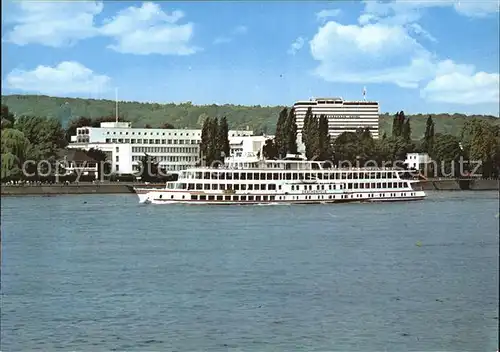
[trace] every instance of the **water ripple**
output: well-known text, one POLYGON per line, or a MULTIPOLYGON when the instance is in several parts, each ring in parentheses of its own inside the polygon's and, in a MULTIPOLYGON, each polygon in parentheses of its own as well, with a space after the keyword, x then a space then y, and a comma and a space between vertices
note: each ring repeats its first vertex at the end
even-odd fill
POLYGON ((498 196, 488 192, 431 193, 425 202, 307 206, 235 207, 142 206, 130 195, 2 198, 2 321, 1 338, 3 351, 277 351, 417 351, 493 351, 498 343, 498 219, 490 215, 498 212, 498 196))

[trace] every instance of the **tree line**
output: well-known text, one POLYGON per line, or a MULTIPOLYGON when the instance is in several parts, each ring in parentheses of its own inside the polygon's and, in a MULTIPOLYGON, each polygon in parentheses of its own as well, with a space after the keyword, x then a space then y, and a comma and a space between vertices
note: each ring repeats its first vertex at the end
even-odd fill
MULTIPOLYGON (((337 165, 347 162, 351 165, 367 166, 368 162, 376 165, 395 166, 404 167, 403 163, 408 153, 427 153, 434 162, 429 165, 421 165, 429 175, 444 176, 460 176, 461 167, 463 172, 472 171, 476 162, 482 165, 474 172, 481 173, 483 177, 498 177, 500 169, 500 127, 474 118, 465 123, 459 137, 444 133, 435 133, 435 124, 431 115, 427 118, 424 136, 419 140, 412 140, 411 135, 411 119, 405 116, 403 111, 398 112, 393 116, 392 125, 392 132, 389 137, 385 132, 380 139, 374 139, 369 129, 360 128, 353 132, 344 132, 332 140, 328 132, 328 119, 323 115, 315 116, 310 108, 306 112, 302 134, 302 139, 305 149, 305 155, 308 160, 330 161, 337 165)), ((289 113, 285 107, 279 115, 275 138, 267 140, 263 148, 264 157, 268 159, 278 159, 283 157, 287 154, 294 154, 298 151, 296 143, 297 135, 297 128, 292 108, 289 113)))
POLYGON ((34 163, 27 166, 26 172, 34 175, 46 173, 46 169, 51 167, 50 163, 54 163, 58 152, 66 146, 65 132, 61 125, 57 120, 34 116, 23 116, 15 117, 9 110, 8 106, 2 105, 1 108, 1 177, 2 181, 23 179, 27 178, 22 172, 24 161, 31 160, 36 163, 43 160, 48 161, 39 168, 34 163))
MULTIPOLYGON (((145 127, 150 126, 158 128, 167 123, 171 125, 197 129, 201 128, 205 119, 209 116, 226 116, 232 129, 244 130, 248 127, 256 134, 276 134, 275 128, 280 111, 286 106, 245 106, 228 104, 220 105, 215 104, 203 105, 197 105, 190 102, 161 104, 126 101, 119 101, 120 117, 138 127, 145 127)), ((71 121, 80 117, 85 117, 92 120, 101 116, 115 116, 115 100, 52 97, 36 95, 2 95, 2 104, 6 104, 12 112, 18 115, 41 116, 58 119, 65 128, 71 121)), ((500 125, 500 120, 496 116, 453 114, 442 113, 432 115, 437 133, 447 133, 460 137, 461 130, 464 124, 472 118, 486 121, 492 124, 500 125)), ((427 114, 406 115, 411 119, 412 139, 421 139, 424 133, 427 114)), ((381 136, 385 132, 389 137, 391 133, 393 115, 382 111, 380 117, 380 124, 381 136)))
MULTIPOLYGON (((335 162, 347 161, 354 165, 362 165, 371 160, 378 163, 404 161, 408 152, 427 152, 431 158, 439 163, 437 170, 430 170, 439 175, 448 174, 462 160, 472 160, 481 162, 480 172, 486 177, 498 177, 500 162, 500 126, 480 119, 471 118, 464 124, 458 136, 447 133, 437 133, 434 119, 429 115, 426 121, 424 134, 421 139, 412 139, 412 120, 401 111, 392 116, 392 126, 390 136, 385 131, 381 138, 375 140, 368 129, 359 129, 354 132, 344 132, 333 140, 328 132, 328 119, 324 116, 315 116, 310 109, 305 115, 302 139, 305 146, 305 155, 308 159, 329 160, 335 162)), ((1 181, 23 178, 22 165, 26 160, 55 162, 59 151, 65 148, 78 127, 91 126, 98 127, 101 122, 115 121, 115 116, 108 115, 91 119, 87 117, 82 117, 72 120, 65 130, 56 118, 27 115, 15 116, 6 105, 1 106, 1 181)), ((199 152, 207 165, 217 161, 223 162, 224 158, 229 156, 228 123, 226 116, 220 118, 205 116, 202 125, 202 140, 199 152)), ((269 159, 276 159, 298 152, 297 139, 297 126, 294 110, 286 107, 278 112, 275 137, 266 141, 263 150, 264 156, 269 159)), ((98 162, 106 160, 106 156, 102 151, 96 149, 87 151, 88 155, 98 162)), ((153 157, 145 155, 142 163, 154 171, 159 165, 153 157)), ((167 128, 174 128, 170 123, 164 122, 160 127, 167 128)), ((39 170, 28 170, 36 175, 39 170)), ((120 116, 118 121, 123 121, 124 117, 120 116)))
POLYGON ((229 129, 227 119, 224 115, 220 120, 216 117, 207 117, 204 121, 202 127, 200 149, 199 151, 200 161, 197 165, 213 165, 215 162, 224 163, 224 159, 230 155, 229 136, 229 129))
MULTIPOLYGON (((16 116, 12 113, 7 105, 1 104, 1 181, 20 180, 50 182, 55 182, 55 171, 64 172, 56 161, 60 158, 61 151, 65 149, 71 140, 71 136, 75 136, 77 127, 99 127, 102 122, 115 122, 117 117, 110 115, 94 118, 80 117, 70 121, 67 128, 63 128, 59 120, 55 118, 26 115, 16 116), (32 161, 25 168, 23 173, 23 166, 27 160, 32 161), (51 175, 48 170, 54 171, 51 175)), ((105 174, 107 180, 126 179, 131 178, 131 175, 117 175, 112 173, 110 166, 107 162, 107 154, 98 148, 92 148, 83 152, 96 161, 99 175, 105 174)), ((141 161, 143 168, 152 172, 142 174, 143 181, 157 182, 158 162, 152 157, 145 154, 141 161)), ((58 177, 59 181, 73 181, 76 175, 69 175, 65 177, 58 177)), ((175 127, 166 122, 160 127, 168 129, 175 127)), ((118 121, 124 121, 123 116, 119 116, 118 121)))

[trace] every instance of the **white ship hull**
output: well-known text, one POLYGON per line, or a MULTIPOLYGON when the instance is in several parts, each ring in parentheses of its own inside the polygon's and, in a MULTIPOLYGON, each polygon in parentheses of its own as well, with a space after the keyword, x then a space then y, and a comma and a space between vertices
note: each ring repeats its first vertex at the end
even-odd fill
POLYGON ((398 170, 382 168, 323 169, 318 162, 295 160, 250 161, 244 160, 239 162, 230 163, 222 168, 209 168, 201 167, 189 169, 181 172, 178 181, 167 183, 165 187, 160 189, 142 188, 134 189, 139 198, 139 203, 166 204, 234 205, 281 204, 311 204, 357 202, 383 202, 421 200, 425 198, 425 193, 420 190, 414 190, 412 184, 418 181, 401 179, 398 170))
POLYGON ((271 195, 255 194, 234 194, 230 195, 224 194, 196 193, 183 192, 164 190, 151 190, 137 189, 136 192, 139 198, 139 202, 145 204, 183 204, 206 205, 250 205, 273 204, 324 204, 354 202, 384 202, 407 201, 423 200, 426 195, 423 191, 392 191, 325 193, 309 194, 275 194, 271 195))

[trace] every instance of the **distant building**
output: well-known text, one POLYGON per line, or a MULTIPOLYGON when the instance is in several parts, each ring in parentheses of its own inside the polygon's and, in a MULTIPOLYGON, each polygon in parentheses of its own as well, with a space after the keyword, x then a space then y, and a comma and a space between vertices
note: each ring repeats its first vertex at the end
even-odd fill
MULTIPOLYGON (((104 122, 98 127, 83 127, 77 128, 76 136, 72 136, 68 148, 75 148, 87 150, 93 148, 100 149, 108 154, 108 162, 112 163, 112 171, 119 174, 130 174, 139 169, 139 162, 146 154, 154 158, 164 170, 174 172, 179 171, 195 165, 199 158, 199 145, 201 141, 201 129, 170 129, 148 128, 133 128, 130 122, 104 122)), ((229 137, 230 141, 235 137, 250 136, 254 133, 248 130, 229 130, 229 137)))
POLYGON ((259 155, 262 155, 262 149, 268 139, 272 139, 275 137, 273 136, 262 135, 264 136, 251 136, 231 137, 230 142, 230 156, 235 158, 246 157, 250 157, 259 155))
POLYGON ((379 139, 379 103, 374 101, 348 101, 341 98, 316 98, 311 100, 297 101, 293 106, 295 112, 297 127, 299 149, 303 150, 302 135, 302 131, 307 110, 311 108, 312 114, 317 116, 324 115, 328 118, 329 133, 333 140, 344 132, 355 132, 358 128, 369 129, 374 139, 379 139))
POLYGON ((409 153, 406 155, 406 159, 404 162, 408 169, 420 170, 424 168, 426 164, 427 165, 433 161, 427 153, 409 153))
POLYGON ((63 171, 59 173, 59 176, 64 176, 72 174, 87 176, 94 179, 98 179, 98 168, 96 160, 87 155, 85 151, 78 149, 64 149, 59 152, 58 158, 60 169, 63 171))

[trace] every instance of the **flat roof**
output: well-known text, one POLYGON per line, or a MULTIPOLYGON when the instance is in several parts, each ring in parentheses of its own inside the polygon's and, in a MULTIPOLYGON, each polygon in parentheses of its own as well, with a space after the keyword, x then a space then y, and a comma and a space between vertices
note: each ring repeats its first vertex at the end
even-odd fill
POLYGON ((299 104, 310 105, 317 105, 319 101, 325 101, 332 102, 330 101, 339 102, 345 104, 378 104, 378 102, 376 101, 364 100, 345 100, 341 98, 315 98, 317 99, 307 100, 303 100, 297 101, 293 104, 295 105, 299 104))

